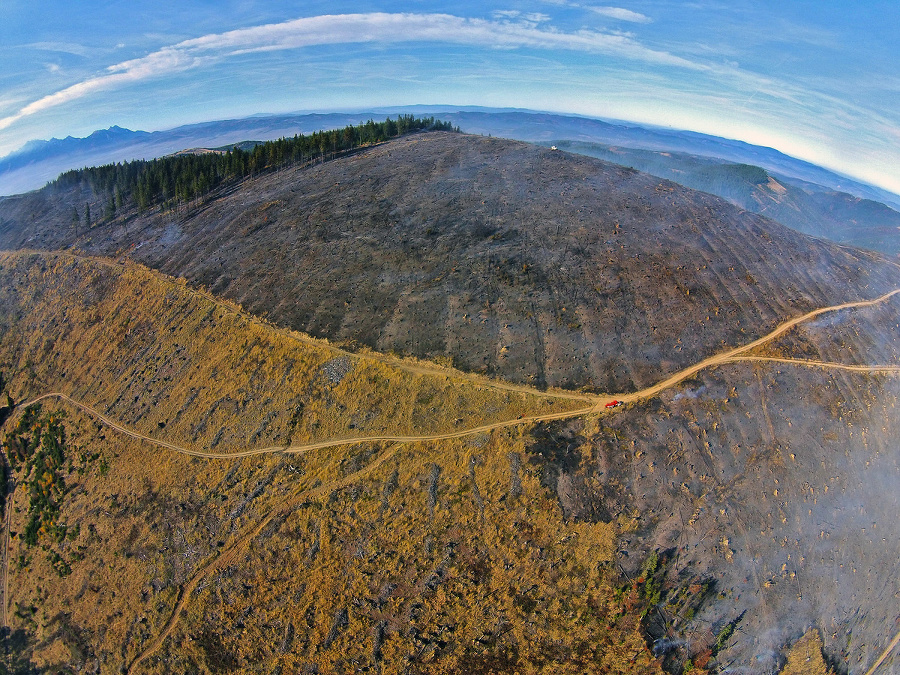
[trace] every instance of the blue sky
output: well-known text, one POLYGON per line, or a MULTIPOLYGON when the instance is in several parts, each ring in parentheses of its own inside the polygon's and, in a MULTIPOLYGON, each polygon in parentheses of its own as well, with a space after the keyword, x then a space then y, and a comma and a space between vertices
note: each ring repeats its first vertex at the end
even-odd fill
POLYGON ((144 0, 97 2, 1 0, 0 5, 0 157, 32 139, 83 135, 114 125, 153 131, 187 123, 269 112, 352 109, 409 104, 509 106, 629 120, 703 132, 772 147, 900 193, 900 2, 886 1, 698 0, 693 2, 566 0, 454 3, 409 0, 349 2, 291 2, 243 0, 161 2, 144 0))

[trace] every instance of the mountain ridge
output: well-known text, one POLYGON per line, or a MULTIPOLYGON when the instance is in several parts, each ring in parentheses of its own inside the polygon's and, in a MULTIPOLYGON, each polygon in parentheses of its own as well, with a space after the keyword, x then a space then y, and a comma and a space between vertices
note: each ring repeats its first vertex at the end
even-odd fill
MULTIPOLYGON (((430 105, 375 108, 368 111, 353 112, 273 114, 190 124, 155 132, 134 131, 130 134, 146 134, 155 139, 166 138, 172 152, 189 147, 219 146, 243 140, 272 140, 279 136, 355 124, 384 115, 422 112, 442 116, 468 132, 501 135, 525 141, 590 140, 612 144, 628 142, 637 147, 661 150, 696 151, 698 144, 706 148, 706 155, 749 163, 758 163, 765 168, 785 173, 859 196, 889 203, 900 209, 900 196, 792 157, 773 149, 695 132, 681 131, 623 121, 520 110, 430 105), (242 132, 249 133, 256 131, 262 135, 258 139, 233 136, 242 132), (174 144, 180 139, 189 144, 174 148, 174 144), (562 137, 559 128, 569 129, 562 137), (224 134, 232 135, 219 143, 224 134)), ((34 189, 66 170, 88 165, 86 161, 76 161, 58 167, 50 177, 31 181, 29 189, 34 189)), ((129 149, 123 148, 118 155, 112 154, 102 163, 152 157, 148 154, 128 156, 129 149)), ((5 160, 22 153, 23 148, 0 159, 0 185, 5 185, 2 175, 5 160)), ((104 130, 99 130, 87 137, 83 142, 104 130)), ((10 188, 0 190, 11 195, 10 188)))

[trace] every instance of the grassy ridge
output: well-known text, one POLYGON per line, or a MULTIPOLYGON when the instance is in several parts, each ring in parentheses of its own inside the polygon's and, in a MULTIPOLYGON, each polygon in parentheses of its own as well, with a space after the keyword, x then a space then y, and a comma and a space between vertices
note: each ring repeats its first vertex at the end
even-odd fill
POLYGON ((584 407, 586 403, 498 390, 457 380, 450 369, 426 376, 395 368, 378 360, 337 351, 328 344, 274 329, 241 313, 238 307, 220 304, 176 282, 134 265, 124 266, 63 255, 9 254, 0 259, 0 361, 16 387, 11 393, 19 401, 51 391, 62 391, 145 434, 192 448, 220 452, 362 436, 421 435, 459 431, 490 422, 584 407))
MULTIPOLYGON (((629 523, 566 521, 555 497, 542 484, 542 467, 528 462, 528 428, 517 427, 446 441, 400 444, 365 443, 297 456, 277 455, 210 462, 163 451, 110 431, 75 409, 66 416, 63 457, 97 457, 88 465, 63 461, 57 468, 62 485, 53 516, 73 534, 58 542, 40 531, 34 546, 22 539, 30 504, 23 488, 11 497, 10 620, 22 659, 48 670, 100 662, 100 672, 121 672, 169 623, 181 589, 194 584, 173 631, 140 666, 141 672, 284 670, 334 672, 364 663, 383 672, 493 672, 525 668, 530 672, 659 673, 640 632, 641 611, 620 588, 613 554, 615 537, 629 523), (200 578, 198 572, 227 551, 228 561, 200 578), (263 530, 239 545, 263 521, 263 530), (49 543, 57 557, 40 552, 49 543)), ((348 432, 428 432, 578 406, 584 403, 489 388, 453 374, 420 375, 280 332, 144 268, 68 256, 28 254, 0 256, 0 358, 15 400, 60 388, 146 433, 199 447, 233 448, 327 437, 348 432)))

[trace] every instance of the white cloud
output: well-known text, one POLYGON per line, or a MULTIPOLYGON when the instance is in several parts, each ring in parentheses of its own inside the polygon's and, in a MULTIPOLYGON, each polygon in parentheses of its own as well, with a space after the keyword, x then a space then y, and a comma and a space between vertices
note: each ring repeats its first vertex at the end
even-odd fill
POLYGON ((524 13, 517 10, 496 10, 492 12, 492 16, 497 19, 501 19, 512 20, 517 19, 535 24, 549 21, 551 17, 547 14, 536 12, 524 13))
POLYGON ((601 6, 587 5, 569 0, 544 0, 549 4, 559 6, 570 7, 578 9, 587 10, 606 17, 618 20, 636 23, 648 23, 653 22, 651 18, 643 14, 623 8, 610 6, 601 6))
POLYGON ((78 56, 86 56, 90 55, 91 51, 88 47, 75 43, 59 42, 50 42, 47 41, 24 44, 21 48, 29 48, 44 51, 49 51, 72 54, 78 56))
POLYGON ((645 47, 630 36, 585 30, 566 32, 536 25, 545 19, 544 15, 515 15, 520 20, 495 20, 473 19, 444 14, 386 13, 324 15, 241 29, 189 39, 161 49, 146 56, 111 65, 105 74, 98 75, 32 102, 13 114, 0 119, 0 129, 6 128, 23 118, 100 91, 147 79, 186 71, 242 54, 303 48, 318 45, 363 43, 439 42, 487 47, 516 48, 523 47, 607 54, 656 65, 702 70, 706 67, 666 52, 645 47))
POLYGON ((581 6, 583 8, 604 16, 618 20, 636 23, 650 23, 652 19, 643 14, 626 9, 617 7, 605 6, 581 6))

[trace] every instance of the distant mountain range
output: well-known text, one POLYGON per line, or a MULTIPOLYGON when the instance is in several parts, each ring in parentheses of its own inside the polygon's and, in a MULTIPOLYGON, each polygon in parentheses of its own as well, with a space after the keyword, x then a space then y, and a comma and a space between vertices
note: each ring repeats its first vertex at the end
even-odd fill
POLYGON ((408 106, 375 109, 351 113, 314 113, 256 116, 188 125, 157 132, 133 131, 116 126, 95 132, 87 137, 32 141, 0 161, 0 194, 14 194, 38 189, 68 169, 131 160, 158 157, 190 149, 215 148, 346 126, 401 113, 428 114, 453 123, 466 132, 557 145, 568 151, 599 157, 719 195, 750 211, 764 214, 802 232, 893 254, 900 253, 900 196, 767 148, 697 133, 581 117, 510 109, 458 108, 443 106, 408 106), (768 176, 756 183, 734 165, 749 165, 764 168, 768 176))
POLYGON ((225 146, 248 140, 268 140, 363 122, 375 114, 367 112, 352 114, 314 114, 252 117, 241 119, 217 121, 188 125, 157 132, 133 131, 115 126, 95 132, 85 138, 52 139, 48 141, 31 141, 18 151, 0 159, 0 195, 10 195, 38 189, 66 170, 138 159, 149 159, 174 153, 188 148, 225 146))

